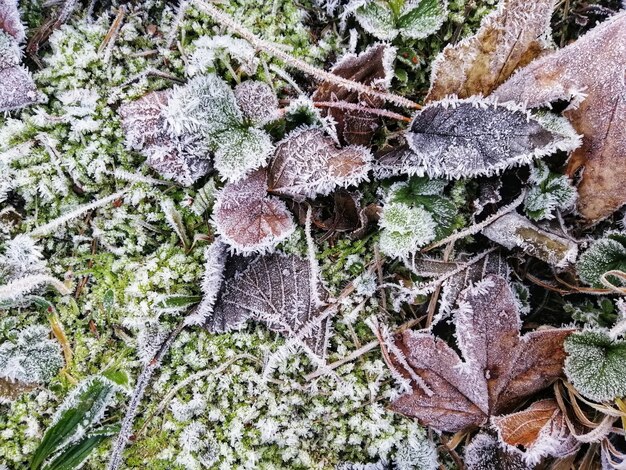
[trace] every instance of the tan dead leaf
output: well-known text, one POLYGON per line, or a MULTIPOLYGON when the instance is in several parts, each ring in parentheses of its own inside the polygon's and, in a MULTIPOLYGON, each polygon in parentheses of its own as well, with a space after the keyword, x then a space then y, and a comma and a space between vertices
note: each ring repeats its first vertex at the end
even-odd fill
POLYGON ((559 100, 572 100, 572 104, 564 113, 578 133, 583 134, 583 145, 573 152, 568 163, 567 173, 571 176, 583 167, 582 179, 578 187, 579 196, 578 205, 579 212, 588 220, 597 221, 607 217, 626 202, 626 127, 624 123, 626 119, 626 12, 622 12, 601 24, 569 46, 535 61, 514 75, 493 93, 501 101, 514 101, 524 103, 531 107, 540 107, 559 100))
POLYGON ((442 431, 455 432, 481 426, 492 416, 511 410, 525 398, 548 386, 561 375, 564 359, 563 341, 574 330, 566 329, 552 329, 538 330, 520 337, 520 317, 514 295, 505 278, 491 274, 462 293, 455 318, 457 340, 463 359, 443 341, 430 334, 407 331, 396 341, 392 359, 397 372, 410 381, 411 391, 397 398, 392 405, 393 410, 418 419, 421 423, 442 431))
POLYGON ((463 99, 476 94, 488 95, 508 78, 518 68, 527 64, 547 48, 547 41, 550 31, 549 26, 554 0, 501 0, 496 10, 484 18, 478 31, 475 35, 467 38, 455 45, 448 45, 434 62, 430 88, 426 101, 435 101, 443 99, 448 95, 456 95, 463 99))
POLYGON ((557 458, 561 458, 571 454, 579 448, 580 444, 571 433, 568 427, 563 414, 554 399, 544 399, 534 403, 528 408, 522 411, 503 416, 495 417, 490 420, 498 432, 501 441, 514 449, 521 445, 524 449, 523 459, 530 464, 536 464, 544 457, 549 456, 557 458))
POLYGON ((37 387, 37 384, 29 384, 17 381, 12 381, 6 378, 0 378, 0 404, 4 401, 13 401, 22 394, 30 391, 37 387))
MULTIPOLYGON (((352 53, 343 56, 331 70, 332 74, 384 90, 389 88, 393 74, 392 66, 397 50, 387 44, 375 44, 363 52, 357 55, 352 53)), ((337 108, 328 108, 327 112, 337 123, 338 136, 344 143, 358 145, 369 145, 373 135, 380 125, 379 118, 371 114, 356 110, 349 110, 337 108)), ((316 102, 325 102, 340 101, 364 106, 377 108, 383 106, 384 102, 379 98, 367 96, 361 96, 358 92, 349 90, 326 81, 319 86, 311 98, 316 102)))
POLYGON ((222 237, 223 241, 236 251, 243 254, 269 250, 288 237, 296 228, 291 214, 283 201, 267 194, 267 172, 264 168, 253 172, 241 180, 228 184, 217 194, 213 217, 217 231, 222 237))

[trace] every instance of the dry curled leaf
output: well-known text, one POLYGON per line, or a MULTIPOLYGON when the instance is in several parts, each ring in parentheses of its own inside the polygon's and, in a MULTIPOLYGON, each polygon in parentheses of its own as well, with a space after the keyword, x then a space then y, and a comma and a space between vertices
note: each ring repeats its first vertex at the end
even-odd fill
POLYGON ((377 170, 378 176, 389 176, 397 174, 422 175, 426 174, 432 177, 464 178, 495 174, 509 167, 527 163, 560 150, 571 150, 579 145, 578 137, 564 119, 550 115, 534 116, 518 106, 499 104, 492 100, 473 97, 464 100, 448 99, 429 104, 417 113, 406 135, 409 148, 388 155, 379 160, 377 170))
MULTIPOLYGON (((387 44, 374 44, 358 55, 351 53, 343 56, 331 70, 333 74, 383 90, 387 90, 390 86, 393 75, 392 65, 396 55, 396 49, 387 44)), ((329 108, 326 113, 333 118, 337 124, 338 135, 343 143, 358 145, 369 145, 374 134, 380 124, 379 118, 367 112, 337 108, 329 108)), ((366 107, 378 108, 384 105, 384 101, 379 98, 368 96, 362 96, 356 91, 352 91, 328 81, 319 85, 312 97, 314 102, 329 102, 338 101, 356 104, 366 107)))
POLYGON ((545 399, 535 402, 525 410, 507 415, 492 418, 492 424, 498 432, 500 440, 515 451, 519 445, 524 448, 523 459, 530 465, 537 464, 543 458, 547 456, 562 458, 578 450, 580 444, 571 433, 563 415, 555 399, 545 399))
POLYGON ((393 358, 395 369, 411 382, 411 391, 397 398, 392 404, 392 409, 402 414, 418 419, 421 423, 442 431, 456 432, 484 425, 490 417, 512 409, 525 398, 548 386, 561 375, 565 354, 562 341, 573 331, 566 329, 540 329, 520 337, 520 317, 512 290, 503 277, 490 275, 462 293, 455 319, 457 341, 464 360, 444 341, 430 334, 407 331, 394 343, 403 354, 393 358))
POLYGON ((338 187, 345 187, 359 183, 367 179, 367 175, 372 157, 369 150, 360 146, 350 146, 342 148, 337 148, 331 138, 325 135, 322 129, 316 128, 301 128, 294 131, 277 144, 275 153, 270 164, 268 184, 271 193, 289 197, 299 201, 319 195, 325 195, 338 187))
POLYGON ((564 113, 578 133, 583 134, 583 145, 570 156, 567 172, 570 176, 583 167, 582 179, 578 187, 578 209, 585 218, 596 221, 607 217, 626 202, 626 187, 623 183, 626 179, 626 128, 623 124, 626 119, 626 13, 620 13, 601 24, 572 44, 550 55, 540 58, 518 72, 493 93, 502 101, 526 102, 529 107, 540 107, 559 100, 573 100, 564 113))
POLYGON ((266 170, 262 169, 253 172, 243 179, 226 185, 217 195, 214 210, 213 219, 216 226, 217 233, 221 235, 224 242, 237 252, 244 254, 255 252, 260 252, 273 249, 276 245, 287 238, 296 228, 291 214, 283 201, 267 194, 267 184, 268 178, 266 170))
POLYGON ((550 31, 550 20, 554 2, 550 0, 501 0, 497 8, 482 20, 481 26, 475 35, 467 38, 456 44, 446 46, 432 65, 431 87, 426 98, 426 102, 440 100, 449 95, 457 95, 460 99, 479 94, 486 96, 511 76, 514 70, 527 64, 547 48, 550 31))

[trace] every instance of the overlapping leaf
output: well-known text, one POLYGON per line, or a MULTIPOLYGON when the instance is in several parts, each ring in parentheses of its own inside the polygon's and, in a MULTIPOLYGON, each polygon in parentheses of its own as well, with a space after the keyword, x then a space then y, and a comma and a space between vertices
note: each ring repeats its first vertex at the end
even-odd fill
POLYGON ((18 0, 0 0, 0 29, 10 35, 19 43, 25 40, 25 32, 24 27, 21 21, 18 6, 18 0))
POLYGON ((517 73, 493 93, 500 99, 526 103, 531 107, 540 107, 559 100, 570 100, 574 101, 564 113, 578 133, 583 134, 583 145, 572 154, 566 171, 571 175, 584 168, 578 190, 579 194, 578 209, 583 216, 592 220, 598 220, 606 217, 626 202, 626 186, 622 183, 626 178, 626 166, 623 159, 626 154, 626 127, 622 124, 626 118, 626 82, 624 78, 624 64, 626 60, 626 13, 620 13, 600 25, 574 43, 550 55, 538 59, 517 73))
POLYGON ((519 332, 520 320, 514 296, 506 280, 498 276, 490 275, 473 287, 466 289, 461 297, 455 319, 458 345, 464 360, 442 340, 430 334, 407 331, 397 340, 396 345, 404 354, 404 358, 398 358, 396 365, 400 373, 412 381, 412 391, 397 398, 391 406, 395 411, 417 419, 422 423, 439 430, 454 432, 484 425, 491 416, 510 410, 525 398, 546 387, 560 376, 565 356, 562 343, 573 330, 561 329, 537 330, 522 337, 519 332))

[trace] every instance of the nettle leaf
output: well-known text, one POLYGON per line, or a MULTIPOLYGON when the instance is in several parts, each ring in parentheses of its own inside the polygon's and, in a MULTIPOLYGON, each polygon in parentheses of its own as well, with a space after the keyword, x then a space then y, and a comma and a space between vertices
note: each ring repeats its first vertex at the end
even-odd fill
POLYGON ((235 87, 234 91, 237 104, 245 117, 257 125, 265 125, 279 118, 279 104, 275 93, 269 85, 263 82, 252 80, 246 80, 235 87))
POLYGON ((468 470, 530 470, 533 468, 524 462, 519 452, 513 452, 503 447, 497 439, 490 435, 485 433, 480 433, 476 435, 465 449, 464 462, 468 470))
POLYGON ((270 192, 276 194, 292 198, 300 202, 307 198, 328 194, 337 187, 345 187, 366 181, 372 158, 370 151, 364 147, 358 146, 349 146, 342 148, 337 148, 331 138, 324 134, 322 129, 312 127, 298 128, 277 144, 275 152, 269 167, 269 174, 268 183, 270 192))
POLYGON ((267 194, 267 187, 268 176, 266 170, 256 170, 244 179, 237 182, 228 183, 216 196, 213 217, 217 232, 228 245, 237 252, 244 254, 271 250, 279 243, 291 235, 296 228, 291 214, 283 201, 267 194))
POLYGON ((215 160, 214 164, 220 175, 229 181, 238 181, 251 171, 265 165, 274 148, 268 134, 262 130, 251 127, 232 127, 218 134, 214 139, 215 151, 215 160))
MULTIPOLYGON (((397 52, 396 48, 386 44, 374 44, 359 54, 350 53, 341 57, 331 71, 335 75, 371 86, 386 91, 390 86, 394 74, 393 65, 397 52)), ((327 108, 326 115, 332 117, 337 124, 337 134, 342 143, 357 145, 369 145, 380 124, 380 118, 375 115, 358 110, 352 110, 337 108, 327 108)), ((361 94, 330 82, 320 84, 312 96, 313 102, 329 102, 338 101, 356 104, 362 107, 380 108, 385 104, 382 99, 361 94)))
POLYGON ((251 260, 235 257, 233 264, 226 264, 222 289, 215 302, 212 313, 204 326, 214 333, 241 329, 248 320, 263 322, 272 330, 278 332, 290 340, 295 340, 310 354, 320 357, 324 357, 327 346, 329 324, 327 318, 320 318, 322 297, 326 296, 319 284, 317 273, 308 260, 292 255, 276 253, 269 255, 261 255, 251 260))
POLYGON ((528 181, 531 185, 524 202, 524 209, 529 218, 536 221, 544 219, 549 220, 555 219, 555 210, 566 210, 572 208, 575 204, 577 197, 577 192, 567 176, 551 172, 543 162, 539 162, 531 171, 531 175, 528 181))
POLYGON ((537 59, 514 75, 493 93, 500 101, 524 102, 530 107, 543 107, 557 101, 572 101, 564 113, 578 133, 583 134, 582 145, 572 154, 568 163, 567 174, 572 176, 584 169, 578 189, 578 210, 586 218, 594 221, 605 218, 626 202, 626 167, 623 163, 623 157, 626 150, 626 128, 622 124, 626 118, 626 84, 623 65, 626 61, 626 12, 620 12, 599 25, 575 42, 556 52, 537 59))
POLYGON ((626 341, 611 338, 605 331, 597 330, 593 331, 583 331, 570 336, 565 343, 565 349, 567 356, 565 363, 565 372, 568 379, 580 393, 591 400, 600 401, 611 401, 617 398, 626 396, 626 341))
POLYGON ((355 11, 355 18, 366 31, 381 40, 391 40, 399 35, 407 39, 422 39, 434 33, 440 28, 447 16, 447 1, 433 0, 396 0, 392 1, 372 0, 365 0, 355 11))
MULTIPOLYGON (((626 236, 615 233, 599 240, 594 241, 588 250, 581 255, 576 264, 577 271, 579 276, 582 281, 594 287, 602 288, 606 287, 602 281, 603 275, 608 272, 614 270, 622 271, 626 272, 626 236)), ((623 281, 615 276, 608 275, 606 279, 614 285, 622 285, 623 281)))
POLYGON ((522 411, 499 417, 493 417, 491 421, 498 433, 499 438, 507 447, 510 452, 519 452, 518 446, 522 446, 524 450, 522 457, 525 462, 530 465, 536 465, 545 457, 563 458, 577 451, 581 444, 571 433, 568 427, 564 416, 555 399, 544 399, 533 403, 530 407, 522 411))
POLYGON ((436 224, 430 212, 420 206, 414 206, 397 202, 385 204, 378 224, 382 230, 380 238, 380 250, 388 256, 405 257, 414 252, 434 239, 436 235, 436 224))
POLYGON ((395 161, 395 167, 389 168, 389 162, 384 162, 383 173, 392 174, 427 175, 431 177, 468 178, 495 174, 510 167, 527 163, 560 150, 572 150, 579 145, 578 137, 564 120, 550 115, 532 115, 517 106, 499 104, 490 100, 474 97, 461 100, 449 99, 429 104, 417 113, 406 135, 410 150, 395 161))
POLYGON ((19 43, 23 42, 25 38, 25 30, 20 18, 19 8, 17 0, 2 0, 0 3, 0 30, 4 31, 10 35, 19 43))
POLYGON ((550 23, 553 7, 553 0, 501 0, 496 9, 482 20, 481 25, 476 34, 453 45, 447 45, 432 64, 431 86, 425 102, 440 100, 450 95, 466 98, 480 94, 487 96, 508 78, 516 69, 525 65, 548 48, 550 33, 550 23))
POLYGON ((399 350, 392 359, 398 372, 410 381, 411 391, 397 398, 392 404, 393 411, 418 419, 421 423, 442 431, 455 432, 484 425, 490 417, 512 409, 527 397, 548 386, 561 375, 565 354, 562 341, 574 331, 567 329, 540 329, 520 337, 520 317, 513 292, 505 279, 494 275, 490 275, 462 293, 455 319, 457 342, 464 360, 446 343, 429 333, 407 331, 397 338, 395 345, 399 350))

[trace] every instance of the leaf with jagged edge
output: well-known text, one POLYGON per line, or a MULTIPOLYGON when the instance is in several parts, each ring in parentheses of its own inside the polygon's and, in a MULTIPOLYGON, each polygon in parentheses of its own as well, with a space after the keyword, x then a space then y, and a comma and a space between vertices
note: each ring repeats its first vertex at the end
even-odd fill
MULTIPOLYGON (((331 71, 335 75, 383 90, 387 90, 390 86, 394 74, 393 65, 397 50, 388 44, 376 43, 359 54, 349 53, 341 57, 331 71)), ((336 108, 327 108, 326 114, 333 118, 337 124, 337 133, 342 143, 357 145, 369 145, 374 134, 380 125, 380 119, 375 115, 361 111, 336 108)), ((330 82, 320 84, 312 96, 313 102, 326 102, 339 101, 356 104, 360 106, 378 108, 383 107, 384 101, 380 98, 363 95, 356 91, 346 89, 330 82)))
POLYGON ((457 342, 464 360, 446 343, 429 333, 406 331, 396 339, 392 359, 395 370, 412 382, 412 390, 393 401, 392 406, 393 411, 418 419, 421 423, 442 431, 455 432, 484 425, 490 416, 511 410, 525 398, 548 386, 561 375, 565 354, 562 341, 574 330, 562 329, 538 330, 520 337, 521 320, 514 295, 506 279, 492 274, 462 292, 455 318, 457 342))
POLYGON ((580 144, 579 138, 565 119, 550 115, 532 115, 521 107, 510 104, 499 104, 492 100, 478 97, 465 99, 447 99, 429 104, 416 114, 406 134, 407 143, 411 151, 402 153, 387 161, 379 162, 378 174, 382 176, 404 173, 411 175, 427 175, 431 177, 468 178, 493 175, 513 166, 526 164, 560 150, 572 150, 580 144))
POLYGON ((268 187, 271 193, 289 197, 300 202, 307 198, 312 198, 318 195, 326 195, 336 188, 354 185, 366 180, 372 156, 369 150, 360 146, 349 146, 338 149, 331 138, 325 135, 322 129, 311 127, 304 127, 295 130, 278 143, 269 167, 268 187))
POLYGON ((527 64, 548 48, 550 38, 550 22, 554 0, 501 0, 497 8, 483 19, 480 27, 476 34, 463 40, 456 44, 446 46, 432 64, 431 86, 425 102, 440 100, 452 94, 462 98, 480 94, 486 96, 511 76, 516 69, 527 64))
POLYGON ((556 52, 536 60, 516 73, 492 94, 501 101, 513 101, 526 103, 530 107, 543 107, 557 101, 573 101, 564 113, 578 133, 583 134, 582 146, 570 156, 566 173, 571 176, 583 168, 582 179, 578 186, 578 210, 585 218, 596 221, 607 217, 626 202, 626 166, 623 159, 626 154, 626 126, 622 125, 626 118, 626 81, 624 77, 624 64, 626 60, 626 11, 613 16, 573 43, 556 52))
POLYGON ((237 104, 244 116, 255 124, 262 126, 279 118, 279 104, 275 93, 269 85, 263 82, 254 80, 246 80, 235 87, 234 91, 237 104))
POLYGON ((468 470, 530 470, 534 468, 526 464, 518 453, 509 451, 500 444, 496 438, 486 433, 478 433, 466 447, 464 453, 464 462, 468 470))
POLYGON ((20 17, 20 13, 18 7, 18 0, 0 0, 0 31, 4 31, 10 35, 19 43, 23 42, 25 38, 25 30, 20 17))
MULTIPOLYGON (((606 234, 606 236, 593 242, 589 248, 580 256, 576 263, 577 272, 582 281, 594 287, 601 288, 606 287, 602 281, 603 276, 608 272, 613 270, 626 272, 626 234, 618 232, 606 234)), ((619 286, 624 284, 623 280, 615 276, 608 275, 606 279, 614 285, 619 286)))
POLYGON ((236 182, 227 183, 217 195, 213 215, 213 220, 217 232, 228 245, 235 251, 242 254, 270 251, 278 244, 291 235, 296 228, 291 214, 283 201, 267 194, 267 170, 261 169, 251 173, 245 178, 236 182))
POLYGON ((232 127, 219 133, 214 139, 215 149, 214 166, 223 178, 232 182, 240 180, 255 169, 265 166, 269 157, 274 149, 269 136, 265 131, 252 127, 245 127, 232 127))
MULTIPOLYGON (((205 328, 212 332, 222 332, 236 330, 242 328, 248 320, 263 322, 272 330, 278 332, 288 339, 297 341, 308 353, 323 358, 327 347, 329 323, 327 318, 320 319, 322 297, 326 296, 320 287, 317 271, 311 265, 309 260, 280 253, 274 253, 270 255, 260 255, 255 258, 231 257, 225 264, 224 279, 217 294, 205 323, 205 328)), ((210 304, 216 283, 211 282, 211 288, 205 291, 208 306, 210 304)), ((208 274, 204 281, 215 278, 208 274)))
POLYGON ((577 451, 581 443, 571 434, 564 417, 555 399, 543 399, 533 403, 527 408, 521 411, 504 416, 492 417, 491 422, 497 431, 500 442, 504 443, 509 451, 513 453, 520 453, 518 446, 523 446, 522 459, 529 465, 536 465, 545 457, 563 458, 577 451))

